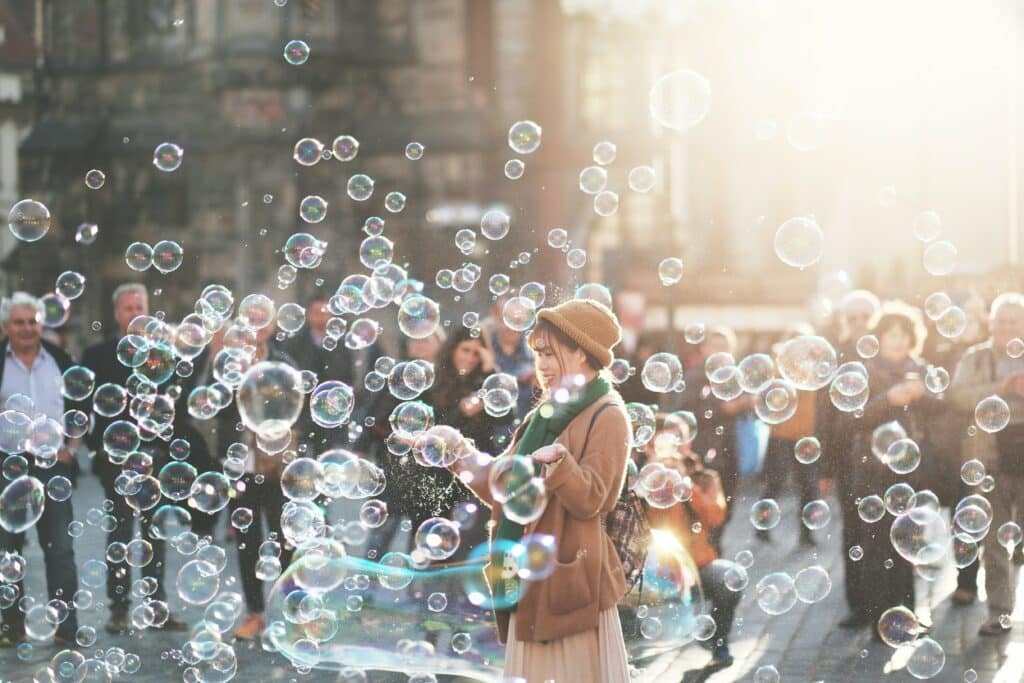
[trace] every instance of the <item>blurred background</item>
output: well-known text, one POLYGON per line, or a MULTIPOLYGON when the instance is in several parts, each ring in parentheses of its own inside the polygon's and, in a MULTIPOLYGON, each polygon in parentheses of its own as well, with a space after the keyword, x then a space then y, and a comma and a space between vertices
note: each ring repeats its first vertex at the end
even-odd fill
MULTIPOLYGON (((305 272, 279 300, 301 300, 318 286, 332 291, 344 276, 360 269, 357 252, 366 215, 384 215, 397 257, 436 297, 435 272, 473 260, 485 269, 564 288, 600 280, 650 330, 680 329, 684 322, 730 323, 747 335, 830 314, 830 288, 857 286, 918 303, 938 287, 988 296, 1020 285, 1024 76, 1021 69, 1024 8, 1015 0, 822 2, 809 0, 292 0, 18 0, 1 0, 0 5, 0 198, 8 206, 28 196, 46 203, 54 218, 50 237, 35 244, 0 235, 0 287, 45 294, 63 270, 81 271, 89 282, 66 327, 73 349, 87 343, 95 320, 109 327, 109 294, 121 281, 142 280, 153 289, 152 308, 180 318, 206 284, 220 282, 242 293, 272 286, 284 242, 294 231, 310 231, 330 244, 322 267, 305 272), (658 126, 650 115, 648 92, 660 75, 683 67, 704 75, 711 87, 710 111, 700 124, 682 133, 658 126), (822 260, 802 271, 783 264, 773 251, 773 235, 783 220, 812 214, 826 236, 822 260), (617 213, 599 217, 577 180, 600 140, 618 146, 608 183, 621 198, 617 213), (958 248, 956 271, 942 280, 926 273, 912 220, 925 209, 941 215, 941 234, 958 248), (123 261, 128 243, 174 238, 185 248, 185 264, 172 274, 130 272, 123 261), (543 126, 543 143, 517 182, 503 177, 508 127, 523 118, 543 126), (329 140, 345 132, 361 141, 357 159, 302 167, 289 158, 298 138, 329 140), (477 226, 483 211, 501 205, 513 216, 510 237, 496 243, 481 239, 469 258, 452 243, 457 229, 477 226), (563 227, 589 254, 585 268, 573 270, 545 238, 552 227, 563 227), (174 173, 152 172, 152 149, 167 139, 185 148, 184 165, 174 173), (298 200, 315 193, 331 202, 327 220, 314 226, 299 221, 298 200), (360 206, 344 197, 347 178, 360 171, 376 179, 375 197, 360 206), (625 174, 640 163, 657 170, 655 192, 629 192, 625 174), (656 266, 669 255, 681 257, 686 271, 679 285, 662 287, 656 266), (282 60, 282 46, 291 39, 308 41, 313 54, 301 69, 282 60), (383 197, 391 189, 407 194, 407 210, 384 214, 383 197), (100 237, 89 246, 75 243, 76 227, 96 222, 100 237), (99 192, 87 189, 82 178, 92 168, 104 169, 107 184, 99 192), (414 139, 427 148, 423 160, 410 164, 401 151, 414 139), (522 251, 531 261, 508 270, 522 251)), ((479 285, 448 311, 488 308, 490 295, 479 285)))

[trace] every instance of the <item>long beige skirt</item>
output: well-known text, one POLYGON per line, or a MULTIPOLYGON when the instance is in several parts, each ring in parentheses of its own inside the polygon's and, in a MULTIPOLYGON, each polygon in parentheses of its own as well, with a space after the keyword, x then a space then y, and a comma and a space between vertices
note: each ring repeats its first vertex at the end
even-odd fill
POLYGON ((544 683, 549 680, 558 683, 629 683, 628 667, 621 626, 617 609, 613 607, 600 613, 598 628, 589 631, 572 635, 547 643, 518 641, 515 637, 516 614, 511 614, 503 675, 507 678, 517 677, 529 683, 544 683))

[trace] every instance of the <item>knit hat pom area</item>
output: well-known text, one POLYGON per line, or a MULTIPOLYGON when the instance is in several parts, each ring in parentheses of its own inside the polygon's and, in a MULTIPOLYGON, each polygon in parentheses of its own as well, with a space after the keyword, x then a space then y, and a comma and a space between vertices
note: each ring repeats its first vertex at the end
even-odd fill
POLYGON ((607 368, 613 360, 612 348, 618 344, 621 339, 621 328, 614 313, 604 305, 590 300, 571 300, 553 307, 542 309, 536 317, 540 320, 546 320, 567 335, 583 349, 595 357, 603 368, 607 368))

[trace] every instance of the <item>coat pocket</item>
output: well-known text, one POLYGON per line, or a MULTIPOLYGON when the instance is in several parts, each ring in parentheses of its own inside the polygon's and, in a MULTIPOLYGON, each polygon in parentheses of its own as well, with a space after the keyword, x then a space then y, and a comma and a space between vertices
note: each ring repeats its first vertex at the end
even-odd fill
POLYGON ((547 581, 548 585, 548 596, 550 611, 554 614, 565 614, 579 609, 589 604, 593 597, 584 556, 579 556, 569 563, 558 562, 554 571, 547 581))

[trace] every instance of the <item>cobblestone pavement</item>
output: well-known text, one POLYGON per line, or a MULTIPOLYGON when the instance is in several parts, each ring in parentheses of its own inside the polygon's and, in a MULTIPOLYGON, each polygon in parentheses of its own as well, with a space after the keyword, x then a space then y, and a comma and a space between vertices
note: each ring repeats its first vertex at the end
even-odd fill
MULTIPOLYGON (((709 675, 703 668, 710 654, 694 644, 640 664, 640 679, 643 683, 669 681, 724 683, 731 681, 752 681, 758 666, 775 665, 783 681, 844 683, 916 681, 904 670, 899 651, 872 642, 868 629, 855 632, 839 629, 836 623, 845 615, 838 522, 834 518, 825 530, 816 532, 819 543, 815 549, 802 549, 797 544, 798 518, 796 498, 783 498, 784 521, 774 531, 770 544, 755 539, 745 513, 754 498, 743 496, 725 535, 726 558, 745 548, 754 552, 755 563, 750 572, 750 587, 739 608, 731 645, 737 662, 730 668, 709 675), (792 574, 811 564, 822 564, 833 577, 833 589, 825 600, 812 606, 800 603, 785 615, 771 617, 759 609, 751 593, 758 579, 769 572, 783 570, 792 574)), ((919 607, 931 604, 935 638, 946 651, 946 664, 934 681, 962 682, 965 669, 975 668, 979 682, 1019 683, 1024 680, 1024 632, 1020 611, 1015 616, 1016 627, 1007 638, 981 639, 975 633, 986 614, 984 603, 965 608, 952 606, 949 597, 956 580, 951 569, 933 583, 919 586, 919 607)), ((79 624, 95 627, 98 639, 85 653, 117 646, 141 656, 141 669, 123 680, 170 682, 181 679, 183 668, 174 657, 188 635, 150 630, 130 636, 110 636, 102 629, 108 616, 104 590, 96 589, 94 606, 79 613, 79 624)), ((236 644, 238 659, 237 681, 338 681, 335 672, 316 671, 300 676, 284 657, 263 650, 257 645, 236 644)), ((0 681, 30 681, 59 649, 49 643, 33 643, 31 651, 20 655, 11 649, 0 650, 0 681)), ((95 478, 85 476, 74 496, 76 519, 84 519, 89 508, 100 505, 103 496, 95 478)), ((104 534, 90 526, 75 545, 78 565, 89 559, 102 557, 105 545, 104 534)), ((169 601, 176 617, 191 624, 202 618, 202 609, 188 606, 172 595, 169 601)), ((31 532, 25 554, 31 568, 41 568, 42 560, 37 539, 31 532)), ((26 581, 29 595, 44 596, 45 585, 41 571, 31 571, 26 581)), ((179 553, 169 552, 166 575, 169 593, 173 593, 173 579, 183 562, 179 553)), ((236 553, 228 551, 227 587, 237 582, 236 553)), ((407 681, 403 675, 371 674, 370 681, 407 681)), ((355 508, 332 508, 331 519, 353 515, 355 508)))

